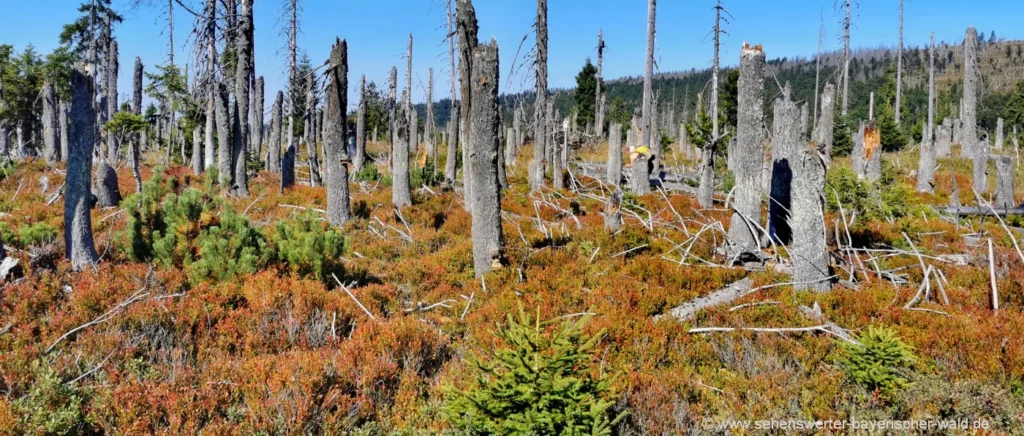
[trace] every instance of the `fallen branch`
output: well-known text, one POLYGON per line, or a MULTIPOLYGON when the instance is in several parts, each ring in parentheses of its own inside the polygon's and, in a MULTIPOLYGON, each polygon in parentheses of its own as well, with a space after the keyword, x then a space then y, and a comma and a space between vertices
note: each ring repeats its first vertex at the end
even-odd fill
POLYGON ((821 332, 829 334, 854 344, 860 345, 860 343, 850 338, 845 337, 833 331, 829 325, 817 325, 806 327, 785 327, 775 328, 753 327, 742 327, 738 328, 730 327, 710 327, 692 328, 687 332, 692 334, 722 332, 730 332, 738 330, 742 330, 763 333, 794 333, 817 332, 821 332))
POLYGON ((333 272, 332 275, 335 281, 365 313, 369 316, 371 320, 376 321, 376 319, 372 313, 364 306, 344 284, 343 285, 333 272))
POLYGON ((149 296, 148 288, 153 276, 153 271, 151 266, 143 283, 142 287, 125 300, 103 314, 89 322, 74 328, 65 333, 52 343, 43 353, 48 354, 62 341, 78 332, 93 326, 106 322, 128 306, 149 296))

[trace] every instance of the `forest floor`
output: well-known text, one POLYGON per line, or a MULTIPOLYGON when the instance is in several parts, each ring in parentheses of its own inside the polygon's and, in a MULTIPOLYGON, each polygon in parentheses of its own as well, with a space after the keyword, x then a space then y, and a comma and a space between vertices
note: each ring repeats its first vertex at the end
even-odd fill
MULTIPOLYGON (((92 210, 99 265, 75 274, 63 255, 63 200, 53 195, 63 186, 63 171, 38 161, 5 168, 0 179, 0 235, 19 265, 0 289, 0 433, 53 433, 168 434, 431 433, 452 429, 444 413, 447 398, 475 377, 463 356, 505 346, 491 332, 520 307, 547 320, 592 313, 587 332, 606 331, 586 372, 612 377, 617 411, 629 411, 618 433, 667 434, 708 431, 704 421, 783 419, 834 420, 929 419, 984 419, 997 432, 1024 433, 1024 262, 1015 247, 1022 219, 950 219, 929 206, 947 205, 955 177, 963 205, 974 204, 967 160, 941 159, 934 196, 913 193, 916 153, 886 154, 883 182, 874 186, 849 178, 848 161, 840 159, 830 169, 826 226, 837 277, 849 282, 824 293, 792 290, 783 251, 761 272, 726 266, 716 250, 730 221, 728 209, 701 210, 688 194, 655 192, 638 198, 626 195, 621 232, 608 234, 601 214, 609 187, 583 177, 575 190, 529 194, 525 168, 532 147, 526 146, 509 173, 510 187, 502 198, 507 265, 481 279, 474 279, 469 216, 458 192, 414 186, 414 205, 395 213, 386 179, 352 184, 353 220, 333 233, 318 219, 327 202, 324 189, 297 185, 281 193, 278 176, 261 171, 250 181, 250 198, 234 198, 218 192, 215 184, 181 166, 144 170, 145 193, 126 197, 119 208, 92 210), (897 370, 906 383, 891 391, 863 385, 844 363, 840 337, 820 332, 758 332, 744 328, 811 327, 823 323, 801 308, 817 305, 823 318, 857 336, 870 326, 890 328, 917 358, 897 370), (731 303, 700 311, 688 322, 658 315, 747 277, 754 291, 731 303), (698 327, 734 327, 732 332, 690 333, 698 327), (998 291, 999 310, 992 310, 992 276, 998 291)), ((129 168, 118 169, 122 194, 135 190, 129 168)), ((580 152, 589 161, 604 161, 600 149, 580 152)))

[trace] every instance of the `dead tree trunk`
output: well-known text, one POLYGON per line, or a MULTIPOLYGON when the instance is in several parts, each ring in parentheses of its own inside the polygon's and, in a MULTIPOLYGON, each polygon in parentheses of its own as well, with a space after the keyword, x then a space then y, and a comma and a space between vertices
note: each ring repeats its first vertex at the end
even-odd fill
POLYGON ((761 184, 763 159, 764 127, 764 113, 763 109, 765 54, 760 45, 752 47, 746 44, 742 48, 738 86, 738 111, 737 140, 734 172, 735 176, 734 213, 731 219, 729 231, 729 239, 732 246, 729 251, 731 259, 742 253, 756 253, 760 249, 756 227, 761 218, 761 184))
POLYGON ((392 204, 397 208, 412 205, 410 185, 410 174, 409 169, 411 140, 409 126, 410 119, 406 112, 406 105, 401 105, 396 113, 394 143, 392 149, 393 156, 392 187, 392 204))
MULTIPOLYGON (((656 0, 648 0, 647 33, 647 47, 645 61, 645 72, 643 88, 642 113, 640 128, 641 144, 650 150, 654 150, 652 142, 653 81, 654 59, 656 24, 656 0)), ((635 195, 642 195, 650 192, 648 167, 647 162, 633 161, 633 187, 635 195)), ((643 156, 644 159, 650 159, 652 156, 643 156)))
MULTIPOLYGON (((812 136, 812 141, 816 142, 820 145, 823 143, 819 140, 815 139, 819 128, 818 124, 819 94, 818 95, 819 89, 821 67, 822 47, 825 36, 825 27, 823 17, 823 9, 820 14, 819 25, 819 34, 818 45, 815 60, 816 73, 815 77, 814 104, 812 121, 814 125, 812 128, 812 132, 816 132, 812 136)), ((826 153, 826 159, 829 159, 831 155, 829 149, 826 153)))
MULTIPOLYGON (((350 157, 347 150, 347 114, 348 72, 347 41, 336 41, 331 51, 325 102, 325 142, 324 147, 328 197, 327 217, 330 225, 341 226, 351 218, 349 188, 349 173, 350 157)), ((398 181, 396 176, 395 185, 398 181)))
POLYGON ((71 84, 72 102, 71 106, 70 147, 67 167, 64 212, 64 223, 65 253, 75 270, 80 270, 93 265, 99 261, 94 245, 90 212, 91 206, 90 179, 94 146, 96 142, 95 115, 92 97, 93 79, 78 66, 71 70, 71 84))
POLYGON ((202 136, 198 128, 193 128, 193 139, 191 159, 191 168, 195 174, 201 174, 203 170, 202 136))
POLYGON ((295 185, 295 168, 297 151, 295 145, 293 144, 288 146, 283 155, 278 158, 281 165, 280 173, 281 175, 281 187, 282 191, 295 185))
POLYGON ((547 152, 548 122, 546 118, 547 94, 548 29, 547 22, 547 0, 537 0, 536 36, 536 92, 534 118, 534 155, 529 174, 531 191, 535 192, 540 190, 544 184, 545 168, 545 157, 547 152))
MULTIPOLYGON (((316 142, 311 139, 312 135, 310 129, 314 117, 315 105, 313 86, 314 81, 310 78, 307 90, 306 102, 305 127, 307 131, 302 142, 305 143, 307 154, 307 164, 309 168, 310 176, 309 182, 312 187, 322 186, 322 180, 316 142)), ((341 139, 347 151, 347 136, 341 139)), ((347 117, 343 115, 341 122, 347 124, 347 117)), ((342 108, 342 112, 347 115, 347 109, 342 108)))
POLYGON ((617 188, 620 184, 622 177, 622 126, 618 123, 612 123, 609 128, 608 147, 608 156, 606 172, 606 183, 617 188))
POLYGON ((260 76, 255 80, 254 91, 254 96, 252 104, 253 112, 252 133, 251 138, 250 151, 257 161, 261 155, 263 146, 264 134, 264 126, 265 88, 264 76, 260 76))
POLYGON ((249 141, 249 127, 248 118, 250 102, 249 88, 252 71, 252 56, 254 27, 253 18, 253 0, 241 0, 241 5, 235 44, 237 65, 235 81, 234 130, 236 135, 233 139, 232 159, 234 174, 233 187, 235 195, 248 197, 247 152, 249 141))
POLYGON ((881 179, 881 158, 882 154, 881 141, 881 131, 873 125, 864 128, 863 140, 864 156, 863 162, 865 166, 864 173, 866 180, 873 182, 881 179))
POLYGON ((997 123, 995 135, 995 141, 994 148, 1000 150, 1003 148, 1004 142, 1004 121, 1001 117, 997 119, 997 123))
POLYGON ((471 165, 470 183, 474 184, 472 191, 472 230, 474 269, 477 278, 496 268, 500 268, 504 243, 501 222, 500 189, 498 178, 498 165, 500 150, 498 135, 500 127, 498 98, 499 68, 498 47, 495 39, 489 44, 477 45, 473 53, 472 70, 471 110, 469 118, 469 142, 471 165))
POLYGON ((282 91, 278 91, 271 113, 271 133, 268 141, 267 162, 267 169, 272 173, 280 174, 282 170, 281 153, 282 136, 285 129, 283 118, 283 114, 284 96, 282 91))
POLYGON ((437 171, 438 157, 434 127, 433 96, 433 87, 434 81, 433 68, 428 68, 428 75, 427 97, 426 108, 426 118, 424 124, 424 130, 426 150, 426 162, 428 162, 431 174, 436 173, 437 171))
POLYGON ((605 202, 604 211, 603 210, 605 230, 611 233, 616 233, 621 229, 622 221, 621 203, 623 194, 621 189, 616 188, 605 202))
MULTIPOLYGON (((767 230, 776 243, 787 244, 792 240, 792 229, 790 219, 792 204, 791 186, 793 181, 793 166, 799 152, 806 147, 801 137, 798 125, 799 111, 786 92, 782 97, 776 100, 774 111, 775 116, 772 146, 772 166, 770 192, 768 224, 767 230)), ((787 92, 790 87, 787 82, 787 92)))
POLYGON ((563 167, 561 157, 562 149, 562 145, 559 140, 558 142, 557 135, 558 130, 562 130, 563 138, 568 134, 568 131, 554 127, 561 123, 556 124, 554 120, 558 119, 557 115, 552 118, 552 134, 550 143, 551 147, 552 185, 554 189, 559 190, 564 189, 563 167))
POLYGON ((42 132, 44 148, 43 153, 45 160, 50 166, 54 165, 60 160, 58 139, 57 110, 57 100, 55 88, 51 80, 45 80, 42 90, 42 132))
POLYGON ((835 119, 835 106, 834 102, 835 94, 835 87, 831 83, 827 83, 824 88, 821 98, 820 118, 816 122, 816 127, 815 131, 818 135, 814 140, 824 151, 826 159, 830 159, 832 155, 834 129, 835 119))
POLYGON ((944 158, 949 157, 952 152, 952 122, 949 118, 945 118, 942 123, 936 129, 936 145, 935 149, 937 157, 944 158))
POLYGON ((793 172, 791 222, 793 230, 793 240, 788 249, 792 259, 794 288, 800 290, 807 289, 821 292, 830 290, 829 258, 825 235, 824 210, 826 161, 814 148, 800 147, 793 157, 793 172))
POLYGON ((217 159, 215 138, 216 120, 217 91, 218 87, 215 78, 215 72, 217 59, 216 38, 217 25, 216 20, 216 0, 206 0, 204 10, 206 25, 204 38, 206 45, 206 66, 207 96, 204 145, 204 170, 208 170, 216 164, 217 159))
POLYGON ((848 113, 849 103, 849 85, 850 81, 849 74, 851 57, 850 42, 850 33, 852 24, 851 17, 851 0, 845 0, 845 18, 842 22, 844 34, 843 69, 842 76, 843 84, 843 101, 841 114, 845 117, 848 113))
POLYGON ((864 143, 866 126, 862 121, 859 125, 858 130, 853 135, 853 149, 851 153, 851 160, 854 173, 860 178, 864 178, 866 165, 865 158, 865 148, 864 143))
POLYGON ((452 188, 455 184, 457 173, 457 156, 459 148, 459 142, 458 127, 460 123, 458 111, 459 107, 457 99, 458 94, 456 82, 457 69, 456 68, 455 45, 457 34, 453 17, 453 0, 447 0, 446 8, 448 39, 451 85, 450 105, 449 110, 450 115, 447 127, 447 146, 445 176, 445 185, 452 188))
POLYGON ((101 207, 114 207, 118 205, 122 199, 118 185, 118 180, 116 172, 105 159, 100 159, 96 173, 95 187, 94 185, 93 192, 97 200, 97 204, 101 207))
MULTIPOLYGON (((471 114, 471 95, 473 87, 471 81, 473 53, 478 43, 478 23, 475 13, 475 9, 470 0, 457 0, 456 15, 456 27, 458 35, 459 65, 461 100, 461 107, 460 112, 463 116, 459 126, 459 136, 465 138, 469 133, 469 118, 471 114)), ((472 192, 474 185, 471 179, 474 173, 472 166, 473 162, 469 158, 469 144, 463 144, 464 206, 468 212, 472 210, 472 201, 475 197, 472 192)))
POLYGON ((599 138, 604 136, 604 101, 602 89, 603 65, 603 54, 605 46, 603 38, 603 29, 600 29, 598 36, 597 54, 598 52, 595 105, 596 113, 594 131, 599 138))
POLYGON ((805 104, 800 105, 800 131, 801 139, 805 140, 808 138, 809 124, 809 113, 807 103, 803 103, 805 104))
POLYGON ((993 156, 996 168, 996 196, 995 207, 1003 209, 1013 208, 1017 207, 1014 190, 1015 173, 1014 160, 1009 156, 993 156))
POLYGON ((989 189, 988 180, 989 167, 988 162, 990 158, 989 149, 987 141, 975 141, 973 149, 973 154, 972 158, 973 164, 973 188, 979 195, 987 193, 989 189))
POLYGON ((936 139, 934 123, 935 113, 934 36, 933 32, 929 48, 929 70, 927 119, 920 149, 919 166, 916 187, 917 191, 923 193, 934 193, 934 188, 936 161, 937 156, 936 149, 936 139))
MULTIPOLYGON (((106 110, 107 116, 106 120, 112 120, 118 109, 117 80, 119 72, 118 50, 118 42, 114 39, 110 37, 108 45, 108 61, 106 75, 106 96, 107 106, 106 110)), ((106 133, 107 153, 107 157, 108 162, 113 163, 119 159, 119 150, 114 141, 114 135, 106 133)))
POLYGON ((228 94, 226 86, 221 81, 217 86, 216 116, 218 147, 218 171, 219 183, 224 190, 230 189, 232 185, 233 173, 231 150, 231 128, 228 107, 228 94))
POLYGON ((903 60, 902 62, 903 48, 904 9, 904 1, 900 0, 899 9, 899 35, 897 57, 897 68, 896 85, 895 106, 894 110, 895 118, 895 122, 898 127, 901 123, 901 108, 902 86, 903 60))
MULTIPOLYGON (((129 155, 130 164, 136 185, 136 192, 142 192, 142 179, 140 171, 140 148, 142 140, 146 135, 146 131, 144 130, 132 136, 129 155)), ((142 94, 143 90, 142 85, 144 67, 140 57, 135 58, 133 81, 133 102, 132 107, 135 115, 142 115, 142 94)))
MULTIPOLYGON (((963 49, 964 55, 963 72, 964 70, 962 103, 963 109, 960 118, 963 124, 962 131, 962 150, 966 152, 967 157, 975 157, 975 147, 978 143, 976 109, 977 111, 978 63, 977 30, 973 27, 969 27, 966 32, 963 49)), ((987 163, 988 156, 979 157, 987 163)), ((985 191, 978 190, 979 195, 985 191)), ((980 166, 977 161, 975 167, 980 166)))
MULTIPOLYGON (((68 114, 69 108, 66 101, 59 101, 57 117, 58 121, 58 126, 60 146, 60 159, 67 161, 69 153, 69 148, 70 140, 69 135, 68 114)), ((0 158, 7 157, 6 150, 7 139, 6 138, 7 131, 5 127, 0 127, 0 134, 5 138, 0 138, 0 142, 4 144, 0 153, 0 158)))
POLYGON ((362 75, 360 81, 360 89, 359 87, 360 98, 357 110, 356 125, 356 145, 355 156, 352 156, 353 164, 353 172, 357 173, 362 170, 364 163, 366 144, 366 110, 367 110, 365 98, 365 75, 362 75))

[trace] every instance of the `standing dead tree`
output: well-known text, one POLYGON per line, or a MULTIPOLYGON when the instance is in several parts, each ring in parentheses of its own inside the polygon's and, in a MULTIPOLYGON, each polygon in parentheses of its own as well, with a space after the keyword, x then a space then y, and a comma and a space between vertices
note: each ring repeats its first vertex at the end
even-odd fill
POLYGON ((835 86, 830 83, 826 83, 821 98, 821 116, 816 122, 816 127, 815 131, 817 136, 812 140, 822 147, 823 153, 827 159, 831 158, 834 139, 835 106, 834 102, 835 96, 835 86))
POLYGON ((745 42, 741 52, 740 75, 738 83, 738 117, 735 165, 735 191, 734 210, 729 229, 730 257, 734 259, 743 253, 757 253, 760 247, 756 229, 761 216, 761 175, 763 162, 764 122, 763 100, 764 85, 765 54, 760 45, 751 46, 745 42))
POLYGON ((598 34, 597 57, 597 66, 596 89, 595 103, 596 113, 594 124, 594 132, 599 137, 603 137, 604 133, 604 110, 605 96, 602 89, 603 66, 604 50, 606 46, 603 37, 603 29, 600 29, 598 34))
POLYGON ((394 128, 395 132, 393 136, 394 142, 392 148, 392 203, 394 207, 399 208, 412 204, 410 185, 410 168, 409 170, 411 141, 410 134, 410 118, 407 113, 407 107, 403 104, 397 109, 394 128))
MULTIPOLYGON (((472 85, 470 77, 472 70, 473 54, 478 42, 477 34, 479 29, 474 7, 470 0, 457 0, 456 9, 456 27, 458 45, 459 61, 461 117, 459 127, 459 135, 465 138, 469 131, 468 119, 471 113, 471 99, 472 85)), ((469 158, 469 144, 463 144, 463 157, 464 169, 463 173, 464 197, 464 207, 471 212, 473 196, 472 189, 474 185, 471 179, 474 172, 472 168, 472 162, 469 158)))
POLYGON ((284 133, 283 116, 284 96, 283 91, 278 91, 271 110, 271 133, 268 139, 267 156, 267 170, 272 173, 280 174, 282 170, 281 153, 282 136, 284 133))
POLYGON ((973 187, 977 193, 982 194, 988 192, 988 163, 989 157, 987 141, 979 141, 977 131, 977 99, 979 75, 978 60, 978 36, 975 28, 971 27, 967 29, 963 45, 964 63, 963 93, 961 119, 963 124, 961 136, 963 149, 973 161, 973 187))
POLYGON ((98 262, 99 259, 94 245, 90 212, 91 206, 90 181, 94 148, 96 141, 96 119, 93 103, 93 78, 83 70, 83 66, 75 66, 71 72, 71 86, 72 98, 70 134, 71 138, 68 161, 64 210, 64 223, 65 253, 75 270, 81 270, 98 262))
POLYGON ((534 115, 534 154, 529 176, 531 192, 538 192, 544 184, 545 170, 545 158, 548 146, 547 142, 548 136, 547 127, 549 121, 546 116, 547 94, 548 29, 547 22, 547 0, 537 0, 536 39, 536 91, 534 115))
MULTIPOLYGON (((142 101, 144 66, 140 57, 136 57, 135 60, 133 80, 133 111, 135 115, 142 115, 142 101)), ((136 185, 136 192, 142 192, 142 179, 140 169, 140 143, 141 137, 146 135, 145 129, 132 138, 130 148, 129 159, 136 185)), ((206 166, 210 165, 209 161, 206 166)))
POLYGON ((469 143, 472 175, 468 178, 472 184, 472 231, 474 270, 477 277, 501 266, 503 248, 504 244, 501 223, 500 188, 498 177, 498 169, 500 149, 499 132, 500 127, 498 96, 499 71, 498 43, 493 39, 490 44, 476 45, 473 55, 471 81, 471 111, 469 117, 469 143))
POLYGON ((798 126, 800 112, 795 103, 790 100, 790 86, 788 81, 783 96, 775 101, 772 143, 772 165, 768 222, 767 230, 776 243, 787 244, 791 241, 793 232, 789 218, 792 208, 792 200, 791 185, 793 181, 793 166, 798 153, 805 147, 798 126))
MULTIPOLYGON (((650 150, 654 149, 652 142, 654 136, 652 131, 653 93, 653 81, 657 0, 648 0, 647 31, 647 42, 645 62, 645 73, 643 85, 642 112, 641 125, 640 123, 641 144, 650 150)), ((649 156, 650 152, 639 155, 636 161, 631 162, 633 171, 632 187, 634 195, 642 195, 650 192, 650 186, 647 159, 657 159, 661 156, 649 156)))
POLYGON ((896 85, 895 106, 894 110, 895 118, 895 122, 898 127, 901 123, 902 80, 903 72, 903 40, 904 18, 904 0, 900 0, 899 5, 899 34, 897 56, 897 68, 896 85))
POLYGON ((934 193, 934 187, 936 163, 936 145, 934 129, 935 113, 935 98, 934 33, 932 33, 929 49, 929 60, 928 107, 927 120, 920 149, 919 165, 916 186, 916 191, 924 193, 934 193))
POLYGON ((264 131, 263 127, 264 123, 265 87, 265 81, 263 75, 256 78, 253 89, 254 91, 254 96, 252 104, 252 121, 251 142, 249 152, 259 160, 262 150, 264 138, 264 131))
POLYGON ((446 8, 450 69, 451 86, 450 105, 449 111, 450 115, 447 130, 447 148, 445 174, 445 183, 449 188, 455 185, 457 166, 457 155, 459 148, 459 141, 458 128, 460 121, 456 77, 457 73, 455 51, 455 44, 457 36, 453 16, 454 7, 453 0, 447 0, 446 8))
POLYGON ((324 147, 327 178, 327 218, 331 225, 341 226, 351 218, 350 206, 348 166, 350 162, 347 150, 347 127, 346 116, 348 85, 347 41, 336 40, 331 51, 325 102, 325 122, 324 147))
POLYGON ((433 68, 428 68, 428 74, 426 112, 426 118, 424 122, 424 131, 426 151, 426 162, 428 162, 431 175, 437 171, 438 159, 433 108, 433 100, 434 72, 433 68))
POLYGON ((620 183, 622 176, 622 125, 617 123, 612 123, 609 128, 608 145, 608 156, 606 172, 606 182, 617 189, 620 183))
POLYGON ((234 133, 232 149, 232 159, 234 175, 233 188, 235 194, 244 197, 248 197, 247 153, 249 138, 249 124, 248 119, 250 100, 249 90, 252 71, 254 25, 253 20, 253 0, 240 0, 240 13, 234 42, 236 59, 235 92, 235 103, 232 110, 233 114, 234 133))
POLYGON ((828 159, 820 154, 820 148, 803 146, 797 148, 791 156, 792 176, 790 225, 793 231, 792 242, 788 248, 793 266, 794 289, 801 290, 828 291, 831 287, 829 269, 829 254, 825 234, 824 208, 825 204, 825 178, 828 159))
POLYGON ((359 94, 359 101, 357 109, 356 124, 356 141, 355 156, 352 156, 353 165, 352 172, 357 173, 361 171, 364 164, 366 144, 366 113, 367 107, 366 103, 365 74, 360 77, 359 94))
POLYGON ((1008 209, 1017 207, 1014 190, 1015 172, 1014 162, 1012 157, 1004 155, 992 156, 995 162, 996 172, 996 194, 995 207, 1002 209, 1008 209))
POLYGON ((217 82, 217 98, 215 112, 215 119, 217 126, 218 154, 218 171, 219 183, 222 189, 228 189, 232 186, 233 172, 231 153, 231 129, 228 108, 228 94, 226 86, 223 82, 217 82))
MULTIPOLYGON (((812 131, 817 132, 818 126, 818 118, 819 88, 821 67, 822 47, 824 39, 826 35, 826 29, 824 23, 823 10, 820 11, 819 28, 819 35, 817 53, 815 59, 815 70, 816 68, 814 98, 813 121, 814 125, 812 131)), ((828 147, 826 153, 825 151, 826 156, 831 156, 831 147, 828 147)), ((812 139, 820 144, 823 143, 819 140, 812 139)))
POLYGON ((206 46, 206 73, 207 97, 204 146, 205 150, 204 169, 208 170, 214 165, 216 160, 214 131, 216 127, 215 120, 216 116, 217 84, 215 76, 217 58, 216 37, 217 26, 216 19, 216 0, 206 0, 204 12, 205 19, 203 36, 206 46))
POLYGON ((57 123, 57 113, 58 107, 55 86, 51 80, 45 80, 42 91, 42 118, 41 116, 44 149, 43 155, 47 164, 54 165, 61 159, 59 147, 59 131, 57 123))

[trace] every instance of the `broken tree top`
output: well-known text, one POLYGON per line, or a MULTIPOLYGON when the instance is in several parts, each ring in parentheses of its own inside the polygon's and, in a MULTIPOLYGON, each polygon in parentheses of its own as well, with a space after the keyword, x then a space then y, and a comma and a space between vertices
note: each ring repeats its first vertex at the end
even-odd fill
POLYGON ((763 48, 761 44, 759 44, 752 46, 747 42, 745 41, 742 48, 744 54, 751 53, 759 53, 763 52, 763 48))

